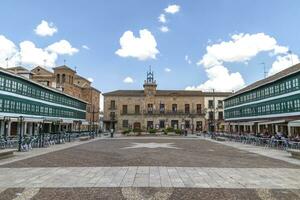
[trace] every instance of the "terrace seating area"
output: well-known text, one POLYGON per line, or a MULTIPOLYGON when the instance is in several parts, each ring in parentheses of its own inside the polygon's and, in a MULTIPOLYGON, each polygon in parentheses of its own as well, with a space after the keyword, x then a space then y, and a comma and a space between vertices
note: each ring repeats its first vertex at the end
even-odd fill
POLYGON ((218 138, 226 138, 226 140, 236 142, 240 142, 245 144, 249 144, 253 145, 260 146, 267 148, 273 148, 285 150, 291 149, 300 150, 300 136, 298 135, 294 137, 288 137, 280 133, 277 133, 273 135, 261 134, 247 133, 232 133, 222 132, 218 132, 216 133, 208 133, 204 136, 208 136, 213 139, 218 140, 218 138))
POLYGON ((20 147, 21 151, 29 151, 33 149, 34 148, 43 148, 59 144, 63 144, 67 142, 73 142, 77 140, 78 140, 79 142, 80 138, 84 137, 93 138, 98 136, 97 132, 81 131, 80 132, 76 131, 77 132, 70 132, 48 133, 43 133, 36 135, 24 135, 20 140, 18 136, 14 137, 10 137, 4 138, 5 137, 0 137, 0 151, 10 149, 18 149, 20 144, 20 147))

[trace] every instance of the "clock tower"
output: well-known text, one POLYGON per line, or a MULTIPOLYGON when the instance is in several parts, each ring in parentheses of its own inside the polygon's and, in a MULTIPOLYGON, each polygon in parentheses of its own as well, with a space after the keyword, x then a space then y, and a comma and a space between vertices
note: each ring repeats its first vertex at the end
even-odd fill
POLYGON ((144 82, 144 86, 143 84, 144 90, 144 92, 146 96, 154 96, 156 93, 156 89, 157 85, 155 80, 154 79, 154 74, 152 70, 151 72, 151 66, 149 70, 147 73, 147 77, 145 81, 144 82))

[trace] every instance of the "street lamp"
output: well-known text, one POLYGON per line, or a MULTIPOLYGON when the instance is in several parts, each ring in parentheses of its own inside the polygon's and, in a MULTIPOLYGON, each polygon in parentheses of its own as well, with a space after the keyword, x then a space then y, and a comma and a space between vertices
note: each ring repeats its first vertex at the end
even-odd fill
POLYGON ((7 133, 8 129, 7 131, 8 127, 8 126, 7 122, 11 119, 10 118, 5 116, 4 119, 4 139, 6 143, 7 141, 7 133))
POLYGON ((21 151, 22 140, 23 134, 23 124, 24 118, 25 117, 21 116, 19 118, 19 140, 18 145, 19 143, 18 150, 20 153, 21 151))

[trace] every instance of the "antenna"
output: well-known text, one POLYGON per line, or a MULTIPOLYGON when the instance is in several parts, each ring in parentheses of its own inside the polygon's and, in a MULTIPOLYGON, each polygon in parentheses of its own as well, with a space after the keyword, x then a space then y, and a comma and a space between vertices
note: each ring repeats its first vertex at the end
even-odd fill
POLYGON ((74 70, 75 68, 75 72, 77 72, 77 67, 75 65, 74 70))
POLYGON ((263 65, 264 69, 263 67, 264 73, 264 78, 268 77, 267 76, 267 74, 265 62, 263 62, 259 64, 263 65))
POLYGON ((66 65, 66 59, 62 60, 64 61, 64 65, 66 65))

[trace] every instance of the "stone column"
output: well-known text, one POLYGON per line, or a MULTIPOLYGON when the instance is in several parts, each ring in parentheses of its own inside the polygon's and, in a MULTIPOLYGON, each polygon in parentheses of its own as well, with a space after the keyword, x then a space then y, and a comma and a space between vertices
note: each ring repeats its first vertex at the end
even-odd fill
POLYGON ((261 133, 260 126, 258 122, 257 127, 257 132, 260 133, 261 133))
POLYGON ((23 129, 23 133, 24 135, 27 134, 27 123, 29 122, 24 122, 23 129))
POLYGON ((253 125, 250 125, 250 133, 254 132, 253 131, 253 125))
POLYGON ((11 136, 11 123, 13 122, 9 121, 7 123, 7 136, 11 136))
POLYGON ((288 136, 291 136, 292 132, 292 127, 290 126, 286 127, 288 128, 288 136))
POLYGON ((5 128, 4 130, 5 126, 4 120, 2 121, 1 122, 1 127, 0 132, 0 136, 3 136, 4 134, 4 132, 5 128))

